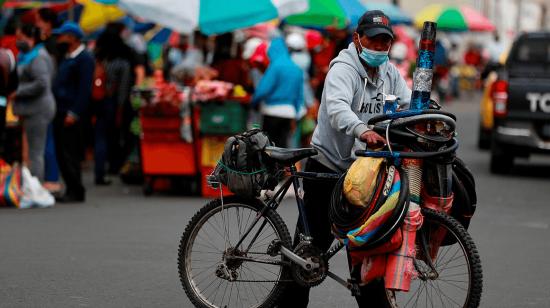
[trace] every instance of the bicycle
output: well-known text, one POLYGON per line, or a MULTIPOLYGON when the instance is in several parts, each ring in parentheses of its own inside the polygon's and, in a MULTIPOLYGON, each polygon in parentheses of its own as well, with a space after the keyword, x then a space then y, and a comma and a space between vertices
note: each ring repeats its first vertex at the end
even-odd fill
MULTIPOLYGON (((295 164, 299 161, 317 154, 315 149, 287 149, 268 147, 265 152, 273 161, 285 167, 289 176, 275 193, 264 201, 257 198, 244 198, 237 196, 224 197, 220 190, 220 198, 211 201, 195 214, 187 226, 180 241, 178 257, 178 266, 181 283, 191 302, 198 307, 272 307, 289 282, 295 281, 301 285, 313 287, 321 284, 328 276, 345 287, 354 295, 359 292, 359 281, 340 277, 329 270, 329 262, 345 245, 340 241, 335 242, 328 251, 321 251, 311 244, 311 238, 305 212, 300 178, 337 180, 341 178, 341 174, 303 172, 298 171, 295 164), (294 247, 286 224, 276 211, 289 187, 293 186, 303 233, 299 235, 299 243, 294 247)), ((447 213, 423 207, 424 224, 417 232, 416 248, 417 254, 413 261, 417 276, 409 293, 386 290, 388 307, 408 307, 440 306, 479 307, 482 289, 482 271, 477 249, 471 237, 461 223, 447 213), (444 239, 435 243, 431 236, 443 229, 444 239)), ((454 133, 454 115, 434 110, 406 111, 376 117, 369 121, 376 131, 385 132, 389 148, 385 151, 356 151, 356 156, 383 157, 393 161, 401 171, 403 186, 409 186, 408 177, 400 164, 403 159, 436 160, 453 156, 458 146, 454 133), (449 126, 452 135, 443 137, 432 134, 422 135, 410 127, 422 123, 437 123, 449 126), (406 142, 413 140, 423 140, 422 144, 408 147, 417 150, 412 152, 394 151, 397 145, 389 143, 390 137, 406 142), (425 150, 435 146, 434 152, 425 150)), ((441 183, 438 188, 443 194, 448 193, 449 175, 444 173, 440 167, 435 169, 441 183)), ((398 228, 397 223, 368 245, 374 247, 398 228)), ((398 221, 402 221, 406 211, 404 206, 400 213, 398 221)))

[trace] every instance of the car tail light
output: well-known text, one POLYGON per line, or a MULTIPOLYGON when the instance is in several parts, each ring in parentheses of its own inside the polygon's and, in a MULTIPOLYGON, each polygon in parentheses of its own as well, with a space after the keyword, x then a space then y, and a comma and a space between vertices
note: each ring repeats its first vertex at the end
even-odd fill
POLYGON ((503 117, 507 115, 507 111, 508 89, 508 82, 503 80, 498 80, 493 83, 491 91, 492 98, 494 104, 493 113, 495 117, 503 117))

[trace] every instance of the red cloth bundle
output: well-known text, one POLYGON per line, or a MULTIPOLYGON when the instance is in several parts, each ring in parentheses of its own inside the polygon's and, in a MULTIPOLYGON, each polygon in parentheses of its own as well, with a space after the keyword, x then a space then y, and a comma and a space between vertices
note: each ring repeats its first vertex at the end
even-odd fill
POLYGON ((386 270, 387 254, 381 254, 362 259, 364 260, 361 269, 361 279, 363 283, 367 283, 377 278, 385 277, 386 270))
POLYGON ((408 291, 410 288, 410 283, 415 273, 413 262, 416 252, 415 242, 417 230, 422 226, 423 218, 419 207, 416 203, 410 202, 409 210, 402 226, 403 234, 403 243, 398 251, 395 252, 388 255, 385 274, 385 287, 389 289, 408 291))
MULTIPOLYGON (((386 255, 386 253, 394 251, 400 248, 403 242, 402 229, 398 229, 393 235, 389 241, 380 246, 373 249, 368 250, 364 251, 360 250, 352 251, 350 252, 351 264, 354 265, 360 264, 366 259, 372 256, 381 255, 386 255)), ((379 276, 382 277, 383 275, 379 276)))
MULTIPOLYGON (((452 207, 454 198, 454 194, 448 197, 437 197, 429 196, 424 190, 422 194, 423 203, 424 207, 432 209, 436 211, 443 212, 450 214, 452 207)), ((445 238, 447 231, 441 228, 437 228, 439 229, 432 230, 430 236, 430 255, 433 261, 437 257, 437 253, 441 244, 445 238)))
POLYGON ((432 209, 436 211, 444 212, 448 214, 449 214, 452 208, 454 196, 454 194, 452 194, 448 197, 430 196, 424 189, 422 192, 423 207, 432 209))

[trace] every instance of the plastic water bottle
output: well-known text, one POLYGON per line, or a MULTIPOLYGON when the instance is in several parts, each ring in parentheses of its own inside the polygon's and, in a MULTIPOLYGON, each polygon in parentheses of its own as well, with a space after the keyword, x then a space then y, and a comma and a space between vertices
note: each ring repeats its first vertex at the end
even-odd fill
POLYGON ((392 114, 396 112, 397 110, 398 101, 399 99, 394 95, 386 95, 384 98, 383 113, 386 114, 392 114))

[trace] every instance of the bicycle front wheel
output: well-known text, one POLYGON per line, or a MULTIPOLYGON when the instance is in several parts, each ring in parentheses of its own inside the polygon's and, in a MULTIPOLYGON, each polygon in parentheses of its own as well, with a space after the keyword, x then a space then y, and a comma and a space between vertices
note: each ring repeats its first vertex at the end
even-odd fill
POLYGON ((287 228, 282 219, 275 211, 268 209, 262 214, 264 206, 261 201, 253 199, 244 199, 237 197, 226 197, 223 203, 218 199, 210 201, 192 218, 181 238, 178 257, 178 266, 181 283, 188 297, 196 307, 271 307, 282 291, 286 281, 290 277, 284 258, 275 246, 280 244, 291 248, 291 238, 287 228))
POLYGON ((398 292, 391 290, 387 290, 390 307, 398 308, 413 307, 479 307, 482 290, 482 268, 477 249, 471 237, 461 224, 449 215, 429 209, 422 209, 424 220, 423 225, 417 233, 416 257, 414 261, 416 276, 411 283, 411 289, 407 292, 398 292))

